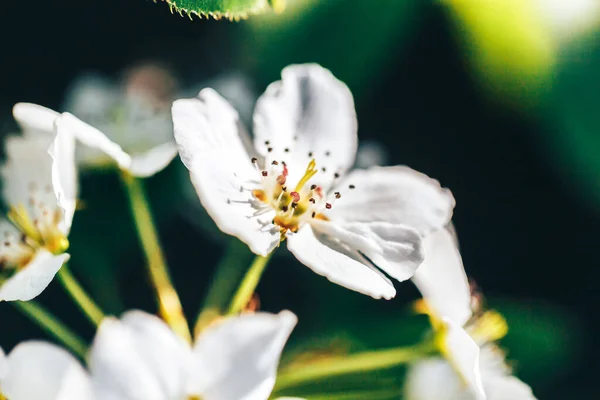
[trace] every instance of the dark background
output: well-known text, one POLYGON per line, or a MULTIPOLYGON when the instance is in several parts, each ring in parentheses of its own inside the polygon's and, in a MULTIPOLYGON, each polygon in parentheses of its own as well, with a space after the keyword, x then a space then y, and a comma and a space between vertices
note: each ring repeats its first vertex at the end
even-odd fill
MULTIPOLYGON (((122 69, 142 60, 158 60, 173 68, 184 86, 208 80, 226 71, 244 72, 260 94, 268 82, 278 79, 278 71, 289 62, 319 61, 348 83, 355 94, 360 138, 380 141, 388 150, 389 164, 406 164, 435 178, 451 189, 457 201, 454 220, 467 273, 478 283, 492 305, 504 312, 513 329, 504 342, 520 376, 531 384, 539 399, 592 398, 596 390, 597 362, 600 352, 596 339, 599 323, 597 282, 600 277, 597 254, 600 220, 594 194, 586 189, 588 182, 571 163, 557 152, 553 138, 558 125, 547 115, 555 115, 556 98, 550 96, 534 107, 496 99, 483 91, 474 76, 447 9, 437 5, 406 6, 384 37, 369 36, 370 27, 390 17, 368 14, 361 23, 352 19, 347 7, 324 6, 292 33, 256 33, 256 21, 236 23, 183 18, 170 13, 167 5, 143 0, 34 1, 3 3, 0 19, 1 54, 0 79, 0 123, 6 134, 14 125, 9 114, 15 101, 29 101, 60 109, 66 87, 81 71, 95 70, 116 78, 122 69), (378 53, 361 54, 371 47, 381 48, 378 53)), ((258 289, 263 308, 274 311, 289 307, 301 318, 293 343, 307 342, 313 333, 326 342, 328 334, 359 342, 365 347, 385 347, 415 342, 419 335, 409 311, 410 301, 419 297, 410 283, 397 284, 398 296, 391 302, 375 301, 330 284, 283 253, 273 261, 258 289)), ((106 310, 116 313, 137 306, 153 312, 153 298, 143 271, 143 260, 119 182, 113 174, 87 174, 81 185, 86 208, 76 216, 72 239, 73 269, 106 310)), ((228 240, 209 228, 199 227, 198 209, 182 198, 185 174, 177 159, 169 168, 147 182, 166 252, 187 313, 193 317, 228 240)), ((46 337, 8 304, 0 304, 0 343, 6 350, 22 339, 46 337)), ((39 299, 89 339, 94 333, 55 282, 39 299)), ((592 53, 591 49, 581 57, 581 66, 592 53)))

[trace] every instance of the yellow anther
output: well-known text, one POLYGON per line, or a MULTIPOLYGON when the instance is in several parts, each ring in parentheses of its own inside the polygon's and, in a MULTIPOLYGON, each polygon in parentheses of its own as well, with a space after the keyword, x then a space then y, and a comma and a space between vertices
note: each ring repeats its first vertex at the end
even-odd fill
POLYGON ((508 334, 508 325, 504 317, 499 313, 495 311, 487 311, 476 320, 469 332, 475 341, 479 343, 487 343, 499 340, 508 334))
POLYGON ((69 247, 69 240, 65 236, 61 234, 54 237, 50 242, 46 244, 46 248, 53 254, 58 255, 64 253, 69 247))
POLYGON ((300 180, 296 186, 295 190, 296 192, 300 192, 303 187, 318 171, 316 168, 316 163, 315 159, 312 159, 309 163, 307 167, 306 171, 304 175, 300 180))

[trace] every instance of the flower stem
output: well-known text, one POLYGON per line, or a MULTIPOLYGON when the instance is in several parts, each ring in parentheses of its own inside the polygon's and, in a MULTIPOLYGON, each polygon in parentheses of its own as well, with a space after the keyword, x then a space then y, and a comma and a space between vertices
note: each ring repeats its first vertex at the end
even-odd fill
POLYGON ((246 245, 235 238, 233 238, 225 251, 224 255, 217 267, 194 328, 194 335, 196 336, 216 318, 224 314, 227 309, 229 301, 236 288, 243 276, 247 264, 250 260, 252 254, 246 245))
POLYGON ((13 301, 12 304, 27 317, 61 342, 80 358, 84 359, 87 351, 87 347, 84 341, 75 333, 61 322, 47 310, 33 301, 21 302, 23 301, 13 301))
POLYGON ((149 274, 157 293, 160 313, 164 319, 176 333, 190 344, 192 340, 188 324, 178 295, 171 281, 165 259, 159 241, 157 233, 152 217, 149 204, 141 181, 123 171, 121 176, 126 188, 132 212, 141 244, 146 255, 149 274))
POLYGON ((273 251, 266 256, 257 256, 249 268, 236 292, 228 310, 227 315, 233 315, 238 313, 247 305, 251 298, 270 259, 273 253, 273 251))
POLYGON ((91 322, 96 326, 100 324, 104 317, 104 314, 97 304, 92 299, 83 288, 73 275, 66 264, 62 266, 57 275, 60 282, 65 289, 91 322))
POLYGON ((276 384, 276 390, 280 390, 286 388, 299 385, 319 379, 329 378, 341 375, 386 369, 411 362, 423 357, 433 352, 435 348, 431 343, 427 342, 416 346, 410 347, 371 351, 344 356, 336 356, 328 359, 310 363, 303 363, 299 365, 291 365, 285 368, 278 374, 278 378, 276 384))

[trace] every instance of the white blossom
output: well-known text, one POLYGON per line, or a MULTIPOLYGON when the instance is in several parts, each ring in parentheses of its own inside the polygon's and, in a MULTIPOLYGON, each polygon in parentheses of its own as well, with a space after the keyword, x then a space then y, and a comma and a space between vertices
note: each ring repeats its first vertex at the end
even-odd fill
MULTIPOLYGON (((78 147, 78 162, 82 167, 93 168, 104 168, 115 165, 135 176, 144 177, 150 176, 164 169, 178 153, 173 138, 172 122, 168 106, 171 99, 168 93, 170 89, 152 86, 156 82, 163 82, 170 76, 158 67, 146 66, 131 73, 123 85, 114 84, 96 75, 86 75, 77 80, 69 92, 66 103, 67 112, 63 113, 63 129, 67 130, 86 146, 78 147)), ((28 103, 18 103, 13 110, 14 117, 23 125, 29 126, 39 132, 52 132, 52 125, 38 123, 51 111, 41 106, 28 103)))
POLYGON ((181 158, 188 170, 201 202, 222 231, 238 237, 256 254, 267 255, 286 238, 289 250, 304 264, 333 282, 376 298, 391 298, 396 294, 393 285, 378 268, 399 281, 410 278, 422 260, 421 237, 442 228, 451 218, 454 200, 450 192, 428 177, 403 166, 379 167, 347 173, 354 162, 357 149, 357 123, 352 96, 348 88, 328 71, 317 65, 295 65, 283 69, 282 80, 270 85, 257 103, 254 115, 254 147, 246 133, 235 110, 213 90, 204 88, 196 98, 177 100, 172 108, 175 136, 181 158))
POLYGON ((156 317, 140 311, 129 311, 120 319, 108 318, 102 323, 94 341, 89 357, 90 371, 96 396, 100 400, 186 400, 191 399, 214 400, 267 400, 274 386, 277 367, 282 349, 296 323, 296 316, 287 310, 276 315, 267 313, 244 314, 219 321, 202 332, 192 347, 176 336, 164 322, 156 317))
POLYGON ((75 358, 65 350, 53 344, 36 341, 29 341, 18 344, 3 360, 3 354, 0 348, 0 399, 17 400, 93 400, 90 380, 88 374, 75 358))
MULTIPOLYGON (((53 140, 52 136, 28 134, 26 128, 24 136, 9 136, 5 142, 7 159, 0 169, 3 181, 2 193, 4 202, 8 210, 7 218, 0 218, 0 301, 30 300, 40 294, 48 285, 69 256, 66 252, 69 243, 67 238, 74 215, 77 190, 76 171, 74 157, 74 138, 66 133, 57 133, 53 140)), ((58 126, 60 122, 53 113, 48 113, 46 121, 35 121, 41 124, 54 123, 58 126)))
POLYGON ((503 317, 494 311, 484 311, 477 300, 472 299, 469 286, 455 238, 447 230, 442 230, 424 239, 425 258, 412 280, 422 293, 424 302, 421 306, 430 316, 438 338, 440 351, 445 358, 435 357, 416 362, 408 370, 404 392, 406 400, 535 400, 530 387, 513 376, 505 361, 504 353, 493 343, 507 334, 508 327, 503 317))

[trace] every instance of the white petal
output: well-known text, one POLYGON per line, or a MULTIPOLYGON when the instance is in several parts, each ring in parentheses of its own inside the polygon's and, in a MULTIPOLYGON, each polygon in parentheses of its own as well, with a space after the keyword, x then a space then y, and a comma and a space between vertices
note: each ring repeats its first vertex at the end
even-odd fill
POLYGON ((60 115, 57 112, 42 106, 30 103, 17 103, 13 108, 13 115, 15 119, 19 124, 25 133, 39 133, 52 134, 54 131, 54 120, 60 115))
POLYGON ((424 258, 421 249, 421 237, 417 231, 406 226, 390 224, 385 222, 363 223, 357 223, 353 222, 337 224, 333 222, 328 222, 315 219, 312 223, 313 228, 324 234, 337 238, 351 249, 358 251, 367 257, 378 267, 397 280, 402 281, 411 278, 424 258))
POLYGON ((50 283, 63 264, 70 258, 69 254, 54 255, 45 250, 39 250, 32 260, 29 263, 0 285, 0 301, 28 301, 38 296, 50 283))
POLYGON ((458 375, 447 361, 441 358, 430 358, 415 363, 408 368, 403 391, 403 398, 407 400, 474 400, 474 396, 470 393, 460 379, 458 375))
POLYGON ((64 105, 64 110, 76 115, 80 119, 93 126, 103 129, 108 125, 115 106, 117 105, 120 93, 117 87, 108 80, 97 74, 92 74, 88 73, 79 76, 73 81, 67 91, 66 98, 64 105))
POLYGON ((288 311, 283 311, 278 314, 263 313, 247 314, 229 318, 209 328, 200 335, 194 349, 194 360, 192 368, 192 380, 191 393, 200 395, 203 400, 267 400, 275 383, 276 371, 281 353, 286 342, 297 321, 296 315, 288 311))
POLYGON ((300 262, 312 269, 316 273, 324 276, 331 281, 352 290, 377 298, 389 299, 394 297, 396 293, 393 284, 367 260, 356 251, 351 249, 346 245, 333 238, 315 231, 307 224, 299 230, 296 234, 287 236, 288 248, 300 262))
POLYGON ((447 225, 451 218, 454 205, 454 198, 448 189, 442 189, 438 182, 405 166, 395 166, 391 167, 375 167, 365 170, 353 170, 336 188, 342 195, 341 199, 337 201, 331 210, 327 210, 326 214, 331 220, 340 221, 365 222, 385 221, 390 223, 407 225, 417 230, 423 235, 442 228, 447 225))
POLYGON ((6 206, 15 206, 20 205, 29 206, 33 194, 37 203, 41 202, 52 211, 58 206, 58 201, 52 189, 52 157, 47 153, 53 139, 53 135, 35 135, 33 136, 11 136, 6 138, 5 142, 7 159, 0 169, 3 180, 2 191, 6 206))
POLYGON ((112 141, 101 131, 91 126, 69 113, 63 113, 61 116, 61 121, 57 129, 66 130, 86 146, 97 149, 103 152, 113 159, 114 159, 118 166, 123 169, 128 170, 132 164, 131 156, 124 152, 118 144, 112 141))
POLYGON ((468 280, 463 266, 461 257, 453 237, 447 230, 443 229, 428 236, 423 240, 425 258, 413 277, 413 282, 421 292, 428 306, 437 318, 446 317, 454 321, 459 325, 464 325, 472 315, 471 306, 471 294, 468 280))
POLYGON ((8 365, 6 356, 2 348, 0 346, 0 386, 3 379, 7 376, 8 372, 8 365))
POLYGON ((488 378, 484 377, 484 386, 489 400, 536 400, 531 388, 526 384, 514 376, 497 376, 488 378))
POLYGON ((223 232, 237 237, 248 245, 255 254, 267 255, 279 244, 280 236, 278 228, 271 224, 275 212, 271 211, 263 215, 257 215, 256 202, 248 190, 242 190, 242 186, 248 186, 250 182, 258 182, 261 178, 251 163, 251 157, 244 143, 246 137, 235 110, 215 92, 210 89, 203 89, 197 98, 178 100, 174 102, 172 110, 175 136, 182 161, 190 171, 190 177, 202 204, 223 232))
POLYGON ((69 132, 59 129, 61 122, 60 116, 56 121, 57 133, 48 151, 52 159, 52 185, 59 204, 63 211, 64 225, 63 232, 67 234, 70 230, 76 206, 77 194, 78 190, 77 186, 78 180, 75 159, 75 137, 69 132))
POLYGON ((8 399, 13 400, 91 400, 92 396, 89 378, 86 372, 76 359, 65 350, 52 344, 34 341, 22 343, 15 347, 9 355, 8 360, 9 373, 2 382, 2 390, 8 399))
POLYGON ((125 314, 121 320, 107 318, 102 322, 92 346, 89 363, 95 389, 101 399, 108 398, 135 400, 158 400, 184 398, 186 386, 188 360, 190 350, 169 328, 166 324, 156 317, 140 311, 133 311, 125 314))
POLYGON ((486 400, 486 394, 483 387, 480 366, 480 349, 477 344, 462 327, 447 318, 443 319, 447 329, 445 336, 445 342, 447 354, 450 362, 460 375, 475 396, 475 400, 486 400))
POLYGON ((257 102, 254 117, 255 146, 260 154, 270 160, 285 161, 290 167, 290 180, 293 182, 303 174, 309 161, 314 157, 320 170, 324 166, 327 172, 320 171, 314 178, 315 183, 328 187, 335 173, 343 174, 353 165, 357 149, 357 123, 352 94, 346 85, 335 78, 330 71, 315 64, 290 65, 282 70, 282 80, 271 84, 257 102))
POLYGON ((132 175, 139 177, 149 177, 164 169, 175 158, 178 153, 177 144, 173 141, 157 146, 144 153, 138 153, 132 154, 132 162, 129 171, 132 175))

